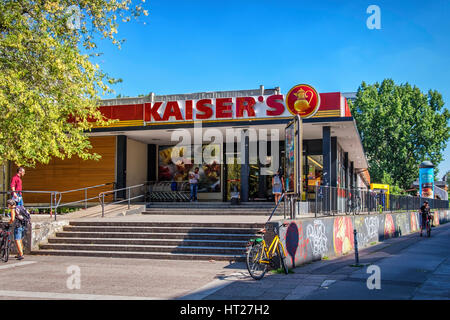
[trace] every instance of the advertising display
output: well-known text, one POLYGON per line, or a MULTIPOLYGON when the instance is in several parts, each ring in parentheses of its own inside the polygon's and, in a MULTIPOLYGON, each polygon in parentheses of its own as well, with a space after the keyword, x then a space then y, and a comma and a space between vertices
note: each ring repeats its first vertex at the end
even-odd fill
POLYGON ((297 194, 301 194, 301 190, 302 182, 301 184, 302 170, 302 124, 300 116, 297 115, 285 128, 285 150, 286 154, 285 159, 285 183, 286 193, 297 194))
POLYGON ((434 198, 434 166, 430 163, 432 165, 423 164, 420 166, 419 171, 419 188, 420 196, 426 198, 434 198))
POLYGON ((295 191, 294 183, 295 179, 295 145, 294 141, 295 137, 295 128, 293 120, 285 129, 285 165, 285 187, 287 193, 294 193, 295 191))
POLYGON ((163 181, 187 182, 189 179, 189 172, 194 171, 195 167, 199 167, 199 173, 200 177, 198 191, 201 192, 221 192, 220 145, 201 145, 203 155, 207 154, 210 157, 203 157, 203 163, 199 165, 194 164, 194 150, 189 151, 190 147, 184 146, 160 146, 159 149, 158 174, 158 180, 163 181), (176 159, 175 163, 172 161, 176 159))

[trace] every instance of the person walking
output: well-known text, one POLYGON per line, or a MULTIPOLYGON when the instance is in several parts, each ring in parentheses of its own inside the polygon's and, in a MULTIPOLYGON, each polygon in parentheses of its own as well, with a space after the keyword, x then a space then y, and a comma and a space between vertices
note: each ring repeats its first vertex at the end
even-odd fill
POLYGON ((199 179, 199 169, 197 166, 194 171, 189 173, 190 193, 190 201, 193 202, 193 201, 197 202, 198 183, 199 179))
POLYGON ((12 177, 10 187, 12 191, 12 199, 16 202, 17 206, 24 206, 22 192, 22 178, 25 174, 25 170, 22 166, 17 168, 17 174, 12 177))
POLYGON ((272 180, 272 192, 274 196, 275 200, 275 204, 278 204, 278 202, 284 189, 284 180, 279 169, 276 173, 273 177, 272 180))

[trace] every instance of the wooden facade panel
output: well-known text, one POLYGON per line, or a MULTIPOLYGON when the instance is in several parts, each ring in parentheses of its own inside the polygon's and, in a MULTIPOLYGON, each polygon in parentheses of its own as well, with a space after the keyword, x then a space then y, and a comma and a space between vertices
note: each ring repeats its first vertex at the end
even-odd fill
MULTIPOLYGON (((53 159, 46 165, 40 164, 33 168, 26 168, 26 173, 23 179, 23 190, 29 190, 52 191, 64 191, 102 184, 106 183, 115 182, 116 142, 116 136, 109 137, 91 137, 90 139, 92 146, 91 152, 99 153, 102 157, 99 161, 89 160, 83 160, 76 156, 69 159, 53 159)), ((51 195, 25 193, 24 198, 25 206, 28 203, 48 203, 51 195)), ((84 199, 84 191, 64 194, 62 198, 62 203, 84 199)), ((113 185, 109 186, 88 190, 88 197, 93 197, 102 191, 111 190, 113 185)), ((16 173, 16 168, 14 165, 12 169, 12 174, 16 173)))

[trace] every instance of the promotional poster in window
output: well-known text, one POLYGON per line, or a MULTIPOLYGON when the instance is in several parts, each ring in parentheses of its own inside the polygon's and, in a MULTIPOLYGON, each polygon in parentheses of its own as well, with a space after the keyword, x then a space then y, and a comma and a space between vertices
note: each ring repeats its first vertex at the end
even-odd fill
POLYGON ((199 172, 200 178, 198 188, 198 192, 221 192, 221 184, 220 149, 220 145, 203 145, 201 150, 202 158, 202 164, 194 164, 194 147, 180 146, 159 146, 159 152, 158 175, 158 181, 164 181, 187 182, 189 179, 189 172, 193 172, 196 167, 199 167, 199 172))

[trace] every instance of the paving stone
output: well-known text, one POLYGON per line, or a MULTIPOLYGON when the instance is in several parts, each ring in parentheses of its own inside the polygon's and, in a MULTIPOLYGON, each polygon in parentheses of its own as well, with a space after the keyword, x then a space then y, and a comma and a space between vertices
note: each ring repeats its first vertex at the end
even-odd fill
POLYGON ((292 296, 293 295, 299 295, 308 294, 318 289, 320 287, 318 286, 304 285, 300 285, 291 291, 292 296))
POLYGON ((283 300, 288 294, 289 293, 275 292, 267 292, 255 298, 255 300, 283 300))

